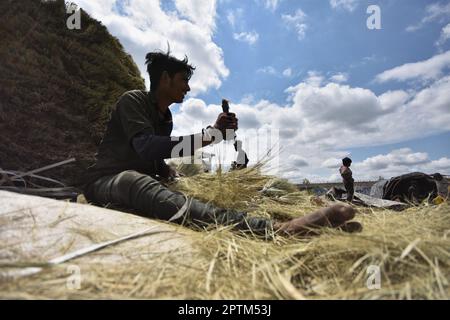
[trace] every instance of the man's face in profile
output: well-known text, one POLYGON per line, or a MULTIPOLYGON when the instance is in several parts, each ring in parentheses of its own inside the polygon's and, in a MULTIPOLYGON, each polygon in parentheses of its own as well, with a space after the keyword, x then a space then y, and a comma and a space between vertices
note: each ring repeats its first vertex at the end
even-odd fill
POLYGON ((168 95, 172 98, 173 102, 180 103, 182 103, 188 91, 190 91, 190 87, 188 83, 189 81, 186 72, 177 72, 170 80, 169 86, 168 91, 169 89, 168 95))

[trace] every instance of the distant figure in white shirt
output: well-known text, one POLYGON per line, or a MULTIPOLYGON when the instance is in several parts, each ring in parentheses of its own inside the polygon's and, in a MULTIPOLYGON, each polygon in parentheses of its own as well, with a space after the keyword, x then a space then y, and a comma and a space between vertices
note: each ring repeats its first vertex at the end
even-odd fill
POLYGON ((237 153, 238 153, 236 162, 235 163, 235 169, 242 169, 247 168, 247 165, 249 161, 247 155, 243 149, 242 151, 242 141, 238 140, 237 139, 234 143, 234 147, 237 153))

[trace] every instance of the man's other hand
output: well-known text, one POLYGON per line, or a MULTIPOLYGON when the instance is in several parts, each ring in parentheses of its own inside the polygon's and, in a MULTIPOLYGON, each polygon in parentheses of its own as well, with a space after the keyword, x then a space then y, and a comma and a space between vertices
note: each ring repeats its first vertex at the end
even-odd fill
POLYGON ((184 175, 171 166, 167 165, 160 173, 160 176, 164 181, 169 182, 173 181, 182 176, 184 176, 184 175))
POLYGON ((169 174, 168 176, 169 180, 173 180, 182 176, 182 174, 180 173, 175 169, 169 166, 169 174))

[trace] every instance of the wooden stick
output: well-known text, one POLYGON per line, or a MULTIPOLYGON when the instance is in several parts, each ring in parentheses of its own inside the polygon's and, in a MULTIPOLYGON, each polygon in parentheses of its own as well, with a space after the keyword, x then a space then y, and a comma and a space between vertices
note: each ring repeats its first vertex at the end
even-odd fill
POLYGON ((75 158, 71 158, 60 162, 43 167, 27 172, 19 174, 11 179, 11 180, 15 180, 32 174, 44 171, 69 163, 75 162, 76 160, 75 158))

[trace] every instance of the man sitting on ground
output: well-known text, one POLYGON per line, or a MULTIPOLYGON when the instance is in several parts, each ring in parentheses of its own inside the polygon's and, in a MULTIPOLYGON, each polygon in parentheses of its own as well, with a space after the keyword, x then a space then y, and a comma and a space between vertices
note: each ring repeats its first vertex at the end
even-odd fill
POLYGON ((159 180, 176 176, 176 172, 164 162, 167 158, 192 156, 196 149, 221 142, 223 138, 227 139, 227 130, 238 130, 238 120, 234 113, 220 113, 214 125, 203 129, 200 133, 179 137, 170 137, 173 128, 172 115, 169 108, 173 103, 182 103, 190 88, 188 82, 195 68, 188 64, 187 58, 180 60, 167 53, 151 52, 146 55, 146 62, 151 84, 150 92, 135 90, 124 93, 113 109, 106 131, 98 149, 95 164, 88 169, 88 179, 84 188, 84 193, 88 201, 100 205, 113 204, 129 208, 146 217, 202 226, 213 223, 232 225, 237 229, 250 231, 256 234, 266 234, 273 230, 285 235, 301 235, 310 234, 310 228, 324 227, 341 228, 348 230, 360 226, 357 222, 345 224, 356 215, 354 209, 345 205, 336 205, 319 210, 306 216, 283 223, 256 217, 248 217, 246 213, 228 209, 217 208, 211 204, 203 203, 195 199, 187 199, 183 194, 171 191, 161 184, 159 180))

